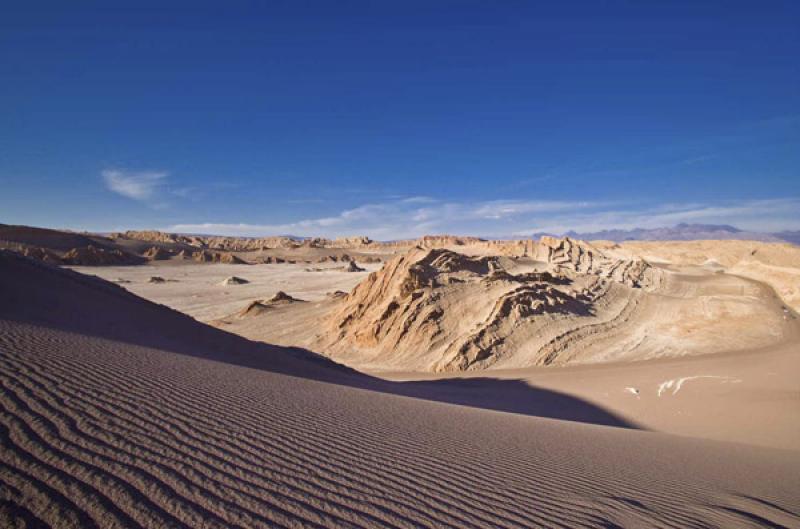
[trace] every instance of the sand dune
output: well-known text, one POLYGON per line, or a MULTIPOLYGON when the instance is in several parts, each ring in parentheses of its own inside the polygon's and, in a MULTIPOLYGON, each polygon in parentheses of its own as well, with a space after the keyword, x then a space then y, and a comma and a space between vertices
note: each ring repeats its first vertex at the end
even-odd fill
MULTIPOLYGON (((370 379, 297 352, 247 342, 140 299, 110 284, 2 253, 0 257, 0 287, 5 298, 0 311, 0 381, 3 386, 0 523, 74 527, 299 527, 511 527, 524 526, 575 527, 798 526, 800 467, 796 453, 689 439, 639 431, 622 420, 616 428, 433 402, 436 391, 454 401, 452 385, 404 386, 419 398, 391 395, 398 384, 370 379)), ((594 409, 588 404, 566 397, 566 408, 594 409)))

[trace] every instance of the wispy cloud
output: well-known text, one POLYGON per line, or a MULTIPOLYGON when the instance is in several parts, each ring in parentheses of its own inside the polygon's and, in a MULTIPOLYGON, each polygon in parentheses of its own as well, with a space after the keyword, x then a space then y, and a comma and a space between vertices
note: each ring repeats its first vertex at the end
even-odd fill
POLYGON ((117 169, 106 169, 101 172, 101 174, 106 186, 109 190, 122 196, 139 201, 150 201, 161 198, 159 196, 164 187, 168 173, 164 171, 129 171, 117 169))
POLYGON ((284 234, 333 237, 359 234, 382 240, 418 237, 425 234, 444 233, 483 236, 529 236, 536 232, 596 231, 602 229, 623 229, 671 226, 681 222, 731 224, 754 231, 774 231, 800 228, 800 198, 795 198, 730 202, 715 204, 692 203, 682 204, 652 204, 635 208, 623 208, 619 203, 599 202, 501 200, 475 202, 443 201, 428 197, 414 198, 362 205, 331 216, 304 219, 286 223, 264 224, 209 222, 172 225, 163 229, 175 232, 249 236, 284 234))
POLYGON ((601 209, 587 213, 579 212, 569 215, 558 215, 537 219, 525 228, 512 231, 513 235, 526 235, 538 232, 561 233, 571 230, 582 232, 592 232, 605 229, 656 228, 670 226, 680 223, 728 224, 742 229, 767 232, 788 229, 800 229, 800 198, 782 198, 778 199, 727 201, 719 203, 654 204, 644 208, 618 209, 601 209))
POLYGON ((461 202, 443 201, 429 197, 418 196, 379 203, 366 204, 355 208, 345 210, 333 216, 305 219, 288 223, 265 224, 227 223, 208 222, 193 224, 179 224, 167 227, 168 231, 195 233, 208 233, 245 236, 276 234, 312 235, 332 237, 356 234, 363 234, 378 239, 396 239, 443 232, 481 235, 503 233, 510 226, 519 226, 532 215, 559 212, 577 211, 594 205, 586 202, 502 200, 477 202, 461 202))

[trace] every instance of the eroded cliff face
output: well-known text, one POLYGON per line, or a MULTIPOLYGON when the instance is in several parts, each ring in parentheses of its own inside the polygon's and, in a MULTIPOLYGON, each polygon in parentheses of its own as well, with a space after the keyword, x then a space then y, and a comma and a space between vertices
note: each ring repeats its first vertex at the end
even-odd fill
POLYGON ((643 261, 612 259, 589 245, 566 239, 547 239, 532 245, 526 252, 525 264, 516 256, 469 256, 446 249, 417 247, 387 262, 380 271, 372 273, 348 295, 340 300, 326 322, 327 332, 319 344, 324 350, 347 355, 349 347, 374 358, 377 365, 445 371, 483 368, 524 351, 527 363, 537 363, 538 348, 545 345, 551 327, 556 328, 576 319, 593 317, 598 300, 614 288, 616 292, 654 287, 659 281, 659 272, 643 261))

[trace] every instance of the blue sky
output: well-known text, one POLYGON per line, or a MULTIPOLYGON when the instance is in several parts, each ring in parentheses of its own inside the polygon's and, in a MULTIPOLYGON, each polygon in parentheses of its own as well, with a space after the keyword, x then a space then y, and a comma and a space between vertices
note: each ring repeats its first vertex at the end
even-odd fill
POLYGON ((135 2, 18 2, 4 7, 0 35, 0 222, 103 231, 137 228, 244 235, 285 233, 330 236, 360 234, 386 239, 444 232, 480 235, 523 235, 530 232, 661 226, 684 222, 723 222, 754 230, 800 229, 800 3, 794 2, 296 2, 135 2))

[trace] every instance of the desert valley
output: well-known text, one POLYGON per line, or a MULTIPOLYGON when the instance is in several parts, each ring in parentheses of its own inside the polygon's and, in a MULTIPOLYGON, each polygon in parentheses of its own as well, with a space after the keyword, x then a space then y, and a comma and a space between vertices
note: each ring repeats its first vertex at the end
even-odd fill
POLYGON ((0 19, 0 529, 677 529, 800 528, 800 1, 521 2, 417 1, 69 2, 5 2, 0 19))
POLYGON ((505 241, 440 235, 386 243, 359 237, 342 239, 238 238, 131 232, 102 235, 0 225, 0 337, 2 397, 2 526, 375 527, 601 526, 606 527, 800 526, 800 413, 797 372, 800 367, 800 248, 791 244, 747 241, 615 242, 549 237, 505 241))

